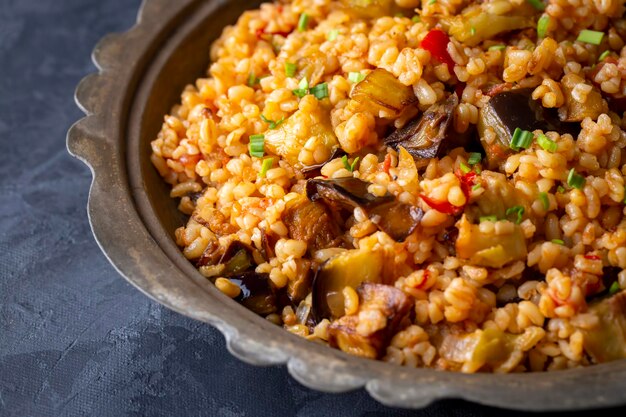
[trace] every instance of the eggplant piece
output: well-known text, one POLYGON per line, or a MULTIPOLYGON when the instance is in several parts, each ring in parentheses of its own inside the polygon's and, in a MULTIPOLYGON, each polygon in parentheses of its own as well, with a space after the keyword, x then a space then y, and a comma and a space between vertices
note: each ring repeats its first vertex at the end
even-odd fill
POLYGON ((211 240, 196 263, 196 267, 200 267, 210 265, 214 265, 218 264, 223 255, 223 251, 222 248, 217 240, 211 240))
POLYGON ((256 264, 254 260, 253 252, 256 250, 249 245, 239 241, 233 241, 225 251, 218 264, 224 264, 224 270, 221 275, 226 276, 235 275, 255 268, 256 264))
POLYGON ((355 85, 350 94, 350 98, 359 103, 363 110, 367 110, 376 116, 395 118, 399 116, 405 108, 411 104, 416 102, 417 98, 413 92, 412 88, 403 84, 391 73, 384 69, 378 68, 369 73, 363 80, 355 85), (385 113, 381 116, 380 112, 385 113))
POLYGON ((496 168, 505 161, 512 152, 510 145, 514 131, 518 128, 531 132, 538 129, 545 131, 555 131, 561 133, 570 133, 576 135, 580 128, 579 124, 562 123, 558 116, 558 110, 545 108, 532 99, 533 88, 524 88, 496 93, 479 112, 478 129, 480 139, 487 156, 490 169, 496 168), (496 135, 496 140, 492 143, 487 143, 485 131, 489 128, 493 129, 496 135))
POLYGON ((342 317, 328 326, 329 344, 351 354, 371 358, 380 358, 385 352, 386 348, 394 334, 398 331, 403 321, 412 311, 414 303, 409 297, 400 290, 392 286, 366 282, 357 288, 360 301, 359 312, 365 315, 369 311, 382 313, 386 320, 384 327, 378 329, 367 335, 359 331, 359 314, 342 317))
POLYGON ((298 110, 288 118, 277 128, 272 130, 268 130, 265 134, 265 149, 273 154, 281 156, 293 166, 300 167, 299 156, 306 142, 312 137, 317 137, 321 142, 322 146, 328 149, 328 155, 339 145, 332 126, 328 111, 322 106, 318 106, 318 108, 309 112, 298 110))
POLYGON ((240 295, 234 299, 247 308, 260 315, 267 315, 278 311, 277 298, 276 293, 269 278, 269 274, 263 273, 257 273, 254 271, 248 271, 243 273, 231 276, 226 278, 241 289, 240 295))
POLYGON ((322 199, 334 212, 343 209, 352 210, 357 207, 363 209, 371 221, 381 230, 386 233, 393 239, 399 242, 403 241, 415 230, 423 216, 423 211, 417 207, 399 202, 390 194, 380 197, 375 196, 367 191, 370 183, 356 178, 341 178, 329 180, 311 179, 307 181, 306 190, 308 198, 314 202, 322 199))
POLYGON ((453 113, 459 101, 455 92, 447 98, 445 102, 432 105, 420 116, 414 119, 402 128, 398 129, 384 139, 385 144, 397 150, 401 147, 403 148, 416 159, 428 159, 442 156, 448 151, 455 147, 467 145, 463 140, 452 143, 447 140, 452 137, 453 130, 453 113))
POLYGON ((469 46, 475 46, 485 40, 492 39, 498 35, 508 32, 535 26, 535 22, 533 18, 529 16, 513 16, 497 15, 485 13, 479 8, 475 8, 467 11, 460 15, 442 18, 441 22, 444 28, 448 28, 448 33, 458 41, 469 46))
POLYGON ((296 275, 294 279, 289 281, 287 289, 287 294, 292 304, 297 305, 308 295, 311 290, 312 276, 312 261, 302 258, 294 260, 296 264, 296 275))
POLYGON ((584 118, 589 117, 595 121, 602 113, 608 113, 609 107, 607 101, 604 100, 600 91, 594 85, 587 96, 585 103, 580 103, 574 99, 572 94, 574 89, 577 85, 585 82, 585 79, 579 75, 574 73, 570 73, 561 78, 561 86, 565 100, 565 106, 560 111, 561 120, 568 122, 581 122, 584 118))
POLYGON ((314 312, 318 321, 324 318, 336 318, 344 315, 344 300, 342 291, 347 285, 355 289, 364 282, 382 282, 383 269, 386 258, 385 253, 381 251, 372 252, 358 249, 343 252, 333 257, 323 264, 316 274, 313 285, 313 302, 314 312))
POLYGON ((506 264, 513 261, 526 259, 527 251, 526 242, 523 231, 519 225, 514 225, 514 229, 513 233, 497 235, 489 233, 483 233, 478 225, 471 224, 464 215, 457 224, 459 234, 455 245, 457 256, 464 259, 469 259, 472 264, 482 266, 494 268, 500 268, 506 264))
POLYGON ((439 351, 441 357, 449 361, 464 364, 470 361, 473 369, 478 369, 486 364, 494 366, 505 361, 512 355, 515 350, 515 340, 518 336, 506 333, 499 329, 490 328, 465 334, 455 334, 451 333, 444 336, 439 351))
POLYGON ((583 344, 585 352, 597 363, 606 362, 626 358, 626 290, 592 304, 589 307, 589 312, 597 316, 599 320, 598 325, 590 329, 583 329, 583 344))
POLYGON ((285 210, 283 213, 282 219, 288 229, 290 238, 305 241, 309 250, 313 252, 324 248, 340 246, 341 242, 340 238, 341 232, 339 227, 328 211, 327 207, 323 203, 310 201, 304 196, 300 196, 287 202, 285 210))

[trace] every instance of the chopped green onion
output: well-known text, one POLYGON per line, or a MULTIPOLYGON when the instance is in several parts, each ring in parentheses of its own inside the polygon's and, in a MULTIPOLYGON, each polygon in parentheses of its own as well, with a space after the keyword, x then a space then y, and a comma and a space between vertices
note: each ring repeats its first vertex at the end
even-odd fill
POLYGON ((515 206, 508 208, 505 213, 508 216, 512 214, 516 214, 517 218, 516 219, 516 224, 520 224, 522 221, 523 215, 525 210, 523 206, 515 206))
POLYGON ((489 51, 500 51, 506 49, 506 45, 493 45, 488 48, 489 51))
POLYGON ((612 295, 613 295, 620 291, 620 286, 618 282, 616 280, 615 283, 614 281, 609 289, 609 294, 612 295))
POLYGON ((274 158, 267 158, 263 160, 261 170, 259 174, 260 177, 265 177, 268 170, 272 167, 274 160, 274 158))
POLYGON ((277 121, 275 121, 268 119, 262 114, 260 116, 263 121, 269 125, 269 129, 272 130, 276 129, 279 126, 285 121, 284 117, 277 121))
POLYGON ((307 13, 302 13, 299 18, 298 24, 297 28, 299 32, 303 32, 307 29, 308 25, 309 17, 307 13))
POLYGON ((264 156, 264 134, 258 134, 256 135, 251 135, 249 139, 249 152, 251 156, 260 158, 264 156))
POLYGON ((591 44, 598 45, 601 43, 605 33, 591 30, 582 30, 578 36, 577 41, 591 44))
POLYGON ((349 156, 345 155, 341 159, 346 170, 350 172, 354 172, 360 159, 360 157, 355 158, 352 163, 351 165, 349 162, 348 157, 349 156))
POLYGON ((540 0, 527 0, 528 3, 532 5, 535 9, 541 11, 545 10, 545 4, 540 0))
POLYGON ((497 222, 498 220, 497 216, 493 215, 489 215, 491 216, 483 216, 479 217, 479 221, 482 222, 486 221, 497 222))
POLYGON ((259 83, 259 79, 255 76, 254 72, 250 72, 248 77, 247 84, 250 87, 252 87, 259 83))
POLYGON ((310 89, 310 93, 312 94, 319 100, 329 97, 328 87, 327 83, 322 83, 315 86, 310 89))
POLYGON ((336 40, 339 34, 339 30, 338 29, 334 29, 330 31, 329 31, 327 35, 327 39, 328 41, 332 41, 336 40))
POLYGON ((565 188, 562 186, 558 186, 557 188, 557 192, 559 193, 563 193, 565 192, 565 188))
POLYGON ((598 61, 599 62, 603 61, 605 59, 610 55, 612 51, 610 50, 606 50, 599 56, 598 61))
POLYGON ((436 0, 429 0, 428 3, 430 5, 432 5, 436 3, 438 1, 436 0))
POLYGON ((411 21, 414 23, 418 23, 422 20, 421 19, 419 15, 416 15, 412 17, 411 21))
POLYGON ((481 188, 482 188, 482 184, 478 183, 479 184, 475 184, 471 189, 473 191, 475 191, 481 188))
POLYGON ((546 192, 540 192, 539 194, 539 198, 542 203, 543 206, 546 211, 548 210, 550 205, 548 196, 546 192))
POLYGON ((473 152, 469 154, 468 163, 470 165, 475 165, 481 162, 482 158, 482 156, 480 153, 476 152, 473 152))
POLYGON ((554 153, 558 148, 558 147, 557 143, 548 138, 545 134, 540 134, 537 138, 537 142, 541 148, 549 152, 554 153))
POLYGON ((465 163, 461 162, 460 165, 460 170, 465 174, 469 173, 471 170, 471 168, 467 165, 465 163))
POLYGON ((297 65, 294 63, 285 62, 285 72, 287 77, 294 77, 297 69, 297 65))
POLYGON ((552 239, 552 241, 551 242, 555 244, 561 245, 565 245, 565 242, 563 240, 559 239, 552 239))
POLYGON ((510 148, 516 151, 518 151, 523 148, 526 149, 531 145, 533 139, 533 135, 531 132, 523 130, 519 128, 515 129, 510 145, 510 148))
POLYGON ((538 20, 537 27, 537 36, 540 38, 544 38, 547 32, 548 26, 550 22, 550 20, 549 16, 545 15, 544 15, 538 20))
POLYGON ((350 72, 348 75, 348 80, 354 83, 357 83, 365 79, 365 75, 360 72, 350 72))
POLYGON ((470 29, 470 33, 472 37, 473 36, 476 34, 476 30, 475 27, 472 26, 470 29))
POLYGON ((585 178, 578 174, 576 172, 574 168, 572 168, 569 172, 567 179, 567 184, 571 187, 579 189, 582 189, 585 183, 585 178))
POLYGON ((301 98, 305 96, 309 93, 309 85, 307 80, 305 76, 299 83, 298 88, 299 89, 293 90, 293 92, 297 97, 301 98))
POLYGON ((626 204, 626 187, 625 185, 624 192, 624 198, 623 203, 626 204))

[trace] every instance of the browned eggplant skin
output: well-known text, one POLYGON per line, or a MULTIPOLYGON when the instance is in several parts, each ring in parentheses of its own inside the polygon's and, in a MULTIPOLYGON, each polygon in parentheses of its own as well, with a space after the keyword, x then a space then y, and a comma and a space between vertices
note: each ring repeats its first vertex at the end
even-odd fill
POLYGON ((463 146, 463 143, 450 143, 448 140, 453 132, 453 122, 452 124, 454 110, 458 104, 458 96, 454 93, 448 97, 445 102, 432 105, 420 116, 415 118, 402 128, 396 130, 384 139, 384 143, 396 150, 400 147, 405 148, 415 159, 425 159, 437 157, 457 146, 463 146))
POLYGON ((558 112, 553 109, 546 109, 539 103, 532 99, 533 88, 524 88, 499 92, 493 95, 486 105, 479 110, 478 131, 490 168, 497 168, 513 152, 510 148, 511 139, 516 128, 528 131, 540 130, 576 134, 580 127, 575 124, 561 122, 558 116, 558 112), (496 136, 496 141, 488 144, 485 139, 487 136, 485 132, 488 128, 493 130, 496 136))
POLYGON ((341 231, 339 227, 329 212, 326 206, 320 202, 312 201, 304 197, 289 201, 283 214, 282 220, 287 226, 290 238, 305 241, 310 252, 330 247, 341 246, 341 242, 339 238, 341 231))
POLYGON ((357 332, 357 326, 359 322, 359 314, 344 316, 330 324, 328 330, 330 346, 339 348, 344 351, 369 358, 381 358, 392 337, 399 329, 403 321, 413 309, 414 303, 406 294, 392 286, 366 282, 357 287, 360 303, 359 311, 375 309, 381 312, 386 319, 385 327, 367 336, 363 336, 357 332))
POLYGON ((313 179, 308 180, 306 186, 307 197, 313 202, 322 201, 335 210, 342 209, 352 210, 357 207, 362 208, 373 223, 381 230, 398 242, 404 241, 415 229, 423 216, 423 212, 420 208, 399 202, 390 194, 380 197, 375 196, 367 191, 370 183, 351 177, 331 180, 313 179))

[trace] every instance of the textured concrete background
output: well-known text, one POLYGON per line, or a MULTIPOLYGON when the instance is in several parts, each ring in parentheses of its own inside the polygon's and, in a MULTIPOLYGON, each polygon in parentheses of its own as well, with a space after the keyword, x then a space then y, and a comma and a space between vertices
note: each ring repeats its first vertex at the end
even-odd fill
POLYGON ((331 396, 306 389, 289 377, 284 367, 256 368, 237 361, 226 352, 222 336, 211 327, 178 315, 147 299, 123 280, 107 262, 90 234, 85 207, 91 177, 88 169, 65 152, 65 134, 70 125, 82 115, 73 103, 73 91, 80 78, 95 70, 88 56, 98 39, 108 32, 123 30, 133 24, 139 0, 0 0, 0 416, 9 416, 327 416, 445 416, 518 415, 458 401, 446 401, 417 412, 389 409, 377 403, 362 391, 331 396))

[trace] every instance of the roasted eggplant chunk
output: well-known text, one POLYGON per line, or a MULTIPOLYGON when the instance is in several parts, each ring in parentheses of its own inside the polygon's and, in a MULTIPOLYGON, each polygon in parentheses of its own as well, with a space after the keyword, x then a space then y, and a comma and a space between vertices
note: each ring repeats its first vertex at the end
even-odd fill
POLYGON ((403 84, 391 73, 384 69, 378 68, 369 73, 363 80, 354 86, 351 92, 350 97, 357 102, 365 110, 369 111, 376 116, 381 115, 387 117, 398 117, 406 107, 418 100, 413 92, 412 88, 403 84))
POLYGON ((235 300, 254 312, 260 315, 267 315, 278 311, 277 302, 277 296, 268 274, 260 273, 253 271, 248 271, 243 273, 234 275, 227 278, 241 289, 241 293, 235 300))
POLYGON ((597 326, 590 329, 583 329, 584 337, 584 349, 595 362, 599 363, 626 358, 626 290, 603 299, 589 306, 589 312, 597 316, 599 320, 597 326))
POLYGON ((399 202, 390 194, 380 197, 375 196, 367 191, 370 183, 356 178, 342 178, 329 180, 313 179, 307 181, 306 189, 308 198, 313 202, 322 201, 334 210, 345 209, 352 210, 357 207, 362 208, 373 223, 381 230, 397 241, 402 241, 416 229, 424 213, 420 208, 399 202))
POLYGON ((330 215, 326 206, 320 202, 309 201, 306 197, 302 196, 289 201, 283 214, 283 220, 289 231, 289 235, 292 239, 301 240, 306 242, 310 251, 314 251, 335 246, 340 246, 339 237, 341 233, 339 227, 335 221, 330 215))
POLYGON ((380 283, 382 279, 382 274, 386 258, 386 254, 382 251, 370 251, 356 249, 343 252, 326 261, 319 269, 315 278, 313 289, 313 305, 315 314, 318 320, 325 318, 336 318, 344 315, 344 301, 342 292, 346 285, 356 289, 362 282, 375 282, 380 283))
POLYGON ((489 163, 489 168, 497 168, 512 152, 510 146, 513 134, 516 128, 528 131, 533 131, 539 129, 543 131, 555 131, 561 133, 571 133, 575 134, 577 129, 575 125, 561 122, 555 109, 548 109, 532 99, 533 88, 525 88, 496 93, 479 112, 478 127, 478 132, 489 163), (497 139, 491 143, 486 142, 486 129, 493 129, 497 139))
POLYGON ((381 358, 391 338, 399 329, 403 320, 411 313, 413 306, 413 301, 400 290, 391 286, 366 282, 361 285, 357 290, 360 302, 359 313, 341 318, 331 323, 328 330, 329 336, 329 344, 340 349, 345 352, 368 358, 381 358), (360 317, 366 317, 372 315, 379 317, 384 317, 384 321, 375 326, 369 325, 360 326, 360 317))
POLYGON ((454 110, 458 104, 458 95, 452 94, 445 102, 433 105, 429 108, 420 116, 415 119, 402 128, 395 131, 390 135, 384 139, 385 144, 397 150, 401 147, 405 148, 415 159, 427 159, 441 156, 455 147, 467 145, 461 141, 449 141, 453 133, 453 124, 452 122, 454 110))

